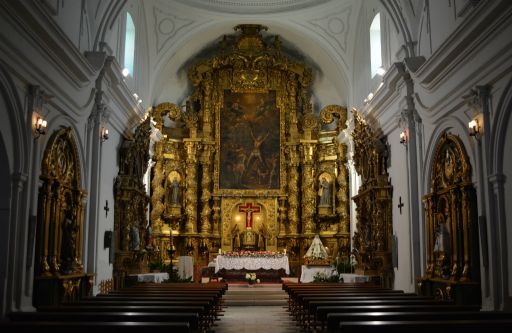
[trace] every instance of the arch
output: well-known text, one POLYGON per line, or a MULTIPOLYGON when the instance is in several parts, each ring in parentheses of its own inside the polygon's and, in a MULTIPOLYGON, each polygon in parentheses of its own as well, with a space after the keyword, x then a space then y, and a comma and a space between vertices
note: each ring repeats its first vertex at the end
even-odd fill
MULTIPOLYGON (((423 188, 426 192, 430 192, 432 185, 430 176, 432 173, 432 169, 434 161, 436 147, 443 134, 448 131, 458 136, 466 150, 469 160, 469 164, 473 166, 477 166, 475 155, 475 144, 471 141, 466 129, 466 124, 456 117, 450 116, 437 126, 432 133, 427 145, 428 149, 425 155, 426 156, 422 171, 423 179, 423 188)), ((476 177, 477 172, 472 172, 472 180, 475 184, 477 182, 476 177)))
MULTIPOLYGON (((214 43, 228 31, 232 31, 232 27, 246 20, 237 19, 220 22, 211 21, 192 29, 177 40, 159 56, 159 60, 153 71, 155 73, 148 92, 155 99, 159 98, 170 77, 177 77, 185 82, 186 78, 180 78, 178 72, 194 54, 199 53, 205 46, 214 43)), ((332 99, 332 103, 339 104, 348 104, 351 94, 351 90, 349 70, 334 49, 325 40, 312 31, 307 29, 300 25, 291 25, 285 22, 279 22, 269 19, 257 21, 269 27, 269 32, 279 36, 297 46, 296 41, 301 41, 304 46, 298 50, 306 54, 313 48, 318 52, 316 59, 321 59, 316 63, 327 63, 325 67, 320 68, 324 76, 335 84, 337 93, 341 92, 340 96, 341 101, 332 99)), ((153 104, 159 104, 162 100, 153 100, 153 104)))
MULTIPOLYGON (((1 60, 0 63, 0 92, 6 104, 6 110, 0 110, 1 119, 8 119, 8 125, 11 137, 4 137, 4 143, 10 143, 12 150, 6 149, 7 153, 11 152, 11 159, 9 160, 11 164, 11 173, 18 172, 23 174, 27 173, 28 167, 28 162, 27 158, 29 154, 27 152, 29 145, 29 141, 30 135, 27 133, 25 124, 26 122, 23 117, 23 108, 16 87, 9 74, 5 69, 4 64, 1 60)), ((4 135, 3 130, 0 135, 4 135)))
POLYGON ((0 299, 0 315, 5 312, 6 300, 4 297, 6 296, 8 263, 8 256, 9 250, 10 210, 10 186, 7 186, 10 182, 9 157, 5 148, 4 140, 0 134, 0 161, 3 161, 0 164, 0 183, 5 185, 0 187, 0 250, 3 255, 0 256, 0 295, 2 295, 0 299))
POLYGON ((40 177, 43 183, 38 198, 39 210, 37 236, 37 250, 36 275, 47 276, 62 274, 74 274, 83 272, 83 266, 81 262, 81 252, 83 217, 84 206, 83 201, 85 194, 81 187, 81 179, 80 162, 76 142, 71 128, 64 128, 53 133, 47 144, 42 161, 40 177))
POLYGON ((381 15, 379 11, 374 17, 371 24, 369 29, 370 51, 370 58, 371 78, 375 77, 378 73, 378 69, 382 66, 382 42, 381 19, 381 15))
POLYGON ((129 75, 134 76, 135 55, 136 37, 136 29, 134 21, 132 16, 128 11, 126 13, 123 49, 123 67, 128 70, 129 75))
POLYGON ((512 131, 512 128, 508 128, 508 126, 512 112, 512 79, 510 79, 504 91, 505 91, 499 101, 497 108, 497 116, 495 117, 491 128, 493 129, 490 134, 491 151, 490 154, 490 163, 489 174, 503 174, 503 167, 505 150, 504 150, 508 131, 512 131))

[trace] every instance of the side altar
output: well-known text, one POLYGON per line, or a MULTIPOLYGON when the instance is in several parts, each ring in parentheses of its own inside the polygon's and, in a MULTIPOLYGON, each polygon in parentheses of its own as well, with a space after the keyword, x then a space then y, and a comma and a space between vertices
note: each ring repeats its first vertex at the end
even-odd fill
MULTIPOLYGON (((297 58, 294 46, 264 32, 268 29, 261 25, 238 25, 234 35, 221 37, 218 50, 207 59, 190 61, 195 64, 189 69, 188 78, 194 90, 184 102, 159 104, 151 110, 150 177, 150 232, 139 230, 141 242, 148 251, 147 261, 161 260, 169 263, 168 250, 171 245, 176 247, 174 258, 184 255, 192 255, 197 266, 205 266, 221 252, 244 251, 269 251, 287 253, 290 275, 299 276, 303 258, 315 235, 319 234, 328 251, 328 258, 348 261, 350 248, 347 147, 337 139, 346 128, 347 110, 340 105, 328 105, 315 112, 311 100, 312 69, 297 58)), ((138 235, 129 234, 128 229, 121 229, 117 238, 127 242, 138 235)))

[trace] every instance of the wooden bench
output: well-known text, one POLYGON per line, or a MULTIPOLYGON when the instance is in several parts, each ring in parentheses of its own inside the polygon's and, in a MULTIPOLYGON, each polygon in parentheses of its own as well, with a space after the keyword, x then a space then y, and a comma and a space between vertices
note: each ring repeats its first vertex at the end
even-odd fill
POLYGON ((327 316, 327 332, 336 332, 340 331, 340 323, 350 321, 372 321, 376 320, 383 321, 410 321, 445 320, 459 320, 476 319, 480 320, 485 319, 512 319, 512 313, 493 311, 459 311, 441 312, 438 311, 434 312, 364 312, 356 313, 352 312, 348 313, 329 313, 327 316))
POLYGON ((66 322, 60 321, 56 322, 50 321, 0 321, 0 330, 3 332, 17 332, 52 333, 92 333, 110 333, 114 332, 133 333, 149 332, 154 333, 190 333, 189 324, 185 322, 109 322, 87 321, 76 321, 66 322))
POLYGON ((356 313, 365 312, 369 313, 372 312, 446 312, 479 311, 479 307, 470 305, 464 306, 449 304, 416 304, 412 305, 396 304, 391 305, 354 305, 332 306, 318 306, 316 309, 315 316, 316 320, 320 322, 322 331, 324 328, 327 315, 331 313, 351 313, 358 312, 356 313))
POLYGON ((481 319, 453 320, 448 320, 409 321, 362 321, 342 322, 339 329, 344 333, 375 333, 380 332, 407 333, 433 333, 451 333, 455 332, 474 333, 480 333, 485 331, 495 333, 508 333, 512 328, 512 319, 481 319))
POLYGON ((199 331, 199 314, 195 312, 167 313, 135 312, 107 312, 103 311, 101 312, 14 312, 8 314, 9 319, 13 321, 61 321, 65 322, 76 321, 118 322, 184 322, 188 323, 191 332, 195 332, 199 331))

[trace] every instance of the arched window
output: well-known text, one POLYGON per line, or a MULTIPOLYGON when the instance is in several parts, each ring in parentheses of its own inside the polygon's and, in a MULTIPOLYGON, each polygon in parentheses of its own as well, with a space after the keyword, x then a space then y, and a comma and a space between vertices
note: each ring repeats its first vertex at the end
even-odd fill
POLYGON ((381 37, 381 26, 380 13, 377 13, 374 18, 371 24, 370 29, 370 43, 371 65, 371 75, 372 79, 378 72, 378 68, 382 67, 382 60, 381 37))
POLYGON ((125 34, 124 53, 124 68, 127 69, 129 74, 133 76, 134 61, 135 47, 135 27, 134 22, 130 13, 127 13, 126 18, 125 34))

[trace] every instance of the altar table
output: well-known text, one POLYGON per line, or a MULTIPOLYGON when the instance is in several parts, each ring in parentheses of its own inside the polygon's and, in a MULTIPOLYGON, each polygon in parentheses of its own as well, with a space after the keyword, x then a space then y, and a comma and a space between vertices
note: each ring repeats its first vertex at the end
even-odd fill
MULTIPOLYGON (((318 272, 326 277, 332 276, 336 271, 332 266, 322 266, 306 265, 302 265, 301 276, 299 281, 303 283, 308 283, 314 281, 314 277, 318 272)), ((355 274, 343 273, 339 275, 343 280, 344 283, 360 283, 369 282, 370 276, 355 274)))
POLYGON ((137 281, 140 282, 160 283, 164 281, 165 280, 169 279, 169 274, 167 273, 147 273, 143 274, 134 274, 134 276, 137 276, 137 281))
POLYGON ((241 256, 239 257, 235 256, 231 256, 217 255, 215 263, 215 273, 219 272, 221 269, 232 270, 256 270, 260 269, 271 270, 275 270, 284 269, 288 276, 290 272, 288 257, 285 255, 278 257, 259 257, 241 256))

